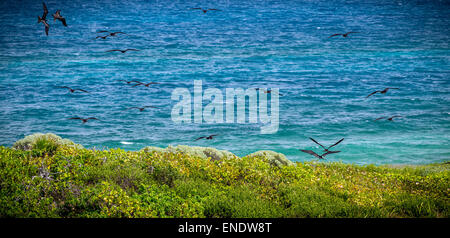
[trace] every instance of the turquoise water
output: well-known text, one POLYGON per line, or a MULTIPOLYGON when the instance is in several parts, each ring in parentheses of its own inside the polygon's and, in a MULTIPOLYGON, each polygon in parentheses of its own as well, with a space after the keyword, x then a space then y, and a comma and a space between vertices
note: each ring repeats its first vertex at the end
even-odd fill
POLYGON ((315 158, 298 149, 321 150, 307 138, 312 137, 328 146, 343 137, 345 141, 334 148, 342 153, 327 156, 328 160, 361 164, 376 163, 414 164, 447 161, 450 156, 450 40, 450 1, 213 1, 49 1, 45 1, 51 14, 58 8, 67 21, 67 28, 49 18, 50 29, 49 36, 45 36, 43 24, 37 24, 37 16, 43 14, 40 1, 22 1, 2 0, 0 6, 0 145, 10 146, 25 135, 40 132, 52 132, 88 147, 105 147, 137 150, 148 145, 165 147, 171 145, 210 146, 231 151, 240 156, 259 150, 272 150, 286 154, 292 160, 311 160, 315 158), (259 124, 175 124, 170 118, 172 107, 178 102, 171 100, 171 93, 177 87, 187 87, 192 91, 194 80, 202 80, 204 88, 280 88, 280 128, 276 134, 261 135, 259 124), (117 81, 122 79, 161 82, 153 88, 133 87, 117 81), (94 40, 99 30, 124 31, 129 35, 94 40), (103 121, 91 121, 85 124, 67 119, 74 116, 99 118, 103 121), (370 92, 386 87, 399 87, 384 95, 378 94, 365 99, 370 92), (161 107, 140 112, 135 110, 123 111, 126 107, 149 105, 161 107), (57 86, 81 88, 92 92, 71 94, 57 86), (328 39, 330 34, 356 30, 362 33, 328 39), (104 53, 115 48, 137 48, 140 52, 104 53), (204 13, 188 9, 192 7, 218 8, 222 11, 204 13), (379 116, 403 115, 393 121, 372 121, 379 116), (220 134, 215 139, 194 141, 198 136, 220 134))

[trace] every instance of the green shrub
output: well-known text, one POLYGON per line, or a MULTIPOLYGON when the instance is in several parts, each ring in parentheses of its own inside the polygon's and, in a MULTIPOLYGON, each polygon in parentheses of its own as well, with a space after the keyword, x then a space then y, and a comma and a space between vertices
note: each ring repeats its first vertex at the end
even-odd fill
POLYGON ((35 142, 32 148, 33 155, 38 157, 40 156, 44 156, 45 154, 50 155, 50 156, 54 154, 58 148, 58 145, 55 141, 44 138, 38 138, 35 142))
POLYGON ((205 159, 209 158, 214 161, 215 160, 221 160, 225 158, 239 158, 232 153, 228 151, 214 149, 216 148, 206 147, 188 146, 184 145, 170 146, 170 144, 167 148, 163 148, 150 146, 144 148, 140 151, 149 152, 159 152, 178 153, 185 154, 190 156, 197 157, 205 159))
POLYGON ((268 162, 272 165, 280 167, 283 166, 289 165, 293 165, 295 163, 292 163, 289 159, 288 160, 284 154, 278 153, 273 151, 261 150, 263 151, 258 151, 245 156, 245 158, 260 158, 268 162))
POLYGON ((55 146, 59 146, 63 145, 76 147, 79 148, 83 148, 82 146, 71 141, 67 139, 63 139, 60 137, 54 134, 50 133, 44 134, 40 133, 36 133, 36 134, 29 135, 22 139, 15 142, 13 146, 14 149, 23 150, 31 150, 37 148, 35 147, 40 147, 40 150, 41 149, 47 145, 50 146, 50 145, 55 146))
POLYGON ((264 198, 254 190, 246 186, 237 186, 230 190, 218 192, 213 196, 209 196, 205 201, 205 216, 211 218, 265 218, 284 217, 285 213, 282 206, 278 205, 276 201, 272 201, 264 198))
POLYGON ((148 146, 146 147, 145 147, 142 149, 140 150, 147 153, 156 152, 166 152, 166 149, 160 147, 148 146))

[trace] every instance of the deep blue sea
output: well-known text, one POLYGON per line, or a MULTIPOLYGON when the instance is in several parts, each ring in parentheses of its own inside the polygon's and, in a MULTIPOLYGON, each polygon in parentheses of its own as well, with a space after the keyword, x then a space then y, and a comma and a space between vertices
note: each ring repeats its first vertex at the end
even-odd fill
POLYGON ((37 16, 43 13, 41 1, 1 0, 0 6, 0 145, 9 146, 26 135, 39 132, 53 133, 88 147, 138 150, 147 145, 164 147, 171 145, 209 146, 230 151, 240 156, 259 150, 273 150, 284 154, 291 160, 306 161, 316 159, 298 149, 322 150, 307 138, 311 137, 328 146, 342 138, 346 139, 334 148, 343 152, 327 156, 327 160, 361 164, 416 164, 449 161, 450 155, 450 1, 402 1, 398 0, 324 1, 240 1, 236 0, 216 1, 90 1, 86 0, 46 1, 48 9, 49 36, 45 36, 43 24, 37 24, 37 16), (202 80, 204 88, 280 88, 280 127, 276 134, 260 134, 260 124, 175 124, 171 119, 171 110, 177 102, 171 99, 171 92, 178 87, 193 89, 193 80, 202 80), (117 80, 135 80, 162 83, 151 87, 133 87, 117 80), (122 31, 128 34, 104 39, 95 39, 99 30, 122 31), (69 27, 65 27, 58 21, 54 22, 51 16, 59 8, 69 27), (72 117, 96 117, 102 120, 85 122, 66 119, 72 117), (378 94, 365 98, 371 91, 397 87, 384 95, 378 94), (91 93, 72 93, 58 86, 67 86, 86 90, 91 93), (143 111, 123 109, 145 105, 158 106, 143 111), (194 141, 198 136, 220 134, 215 139, 194 141), (135 48, 141 51, 119 53, 105 50, 135 48), (348 36, 328 38, 332 33, 359 32, 348 36), (222 10, 204 13, 192 7, 214 8, 222 10), (403 116, 390 121, 373 119, 394 115, 403 116))

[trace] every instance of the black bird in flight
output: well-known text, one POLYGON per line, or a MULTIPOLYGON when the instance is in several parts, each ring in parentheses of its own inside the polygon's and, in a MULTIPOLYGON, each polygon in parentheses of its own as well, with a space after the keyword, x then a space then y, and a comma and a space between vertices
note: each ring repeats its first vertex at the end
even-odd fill
POLYGON ((75 89, 65 86, 61 86, 58 88, 64 88, 69 89, 70 92, 73 93, 76 91, 79 91, 89 93, 88 91, 81 89, 75 89))
MULTIPOLYGON (((255 88, 256 90, 260 90, 260 89, 264 90, 264 93, 268 94, 272 93, 272 90, 269 89, 269 90, 264 89, 260 88, 255 88)), ((282 94, 278 93, 279 96, 284 96, 282 94)))
POLYGON ((73 118, 68 118, 68 120, 81 120, 83 124, 87 122, 89 120, 97 120, 101 121, 100 120, 94 117, 85 118, 75 117, 71 117, 73 118))
POLYGON ((196 8, 191 8, 191 10, 201 10, 204 12, 202 13, 207 13, 207 11, 222 11, 218 9, 213 9, 209 8, 211 9, 196 8))
POLYGON ((334 34, 328 37, 329 38, 336 36, 343 35, 341 36, 346 37, 350 34, 353 33, 361 33, 359 32, 348 32, 343 34, 337 33, 339 34, 334 34))
POLYGON ((131 107, 124 110, 137 109, 139 109, 140 112, 144 111, 146 108, 157 108, 159 107, 151 106, 145 106, 141 107, 131 107))
POLYGON ((307 153, 316 157, 320 159, 325 159, 324 157, 329 154, 338 153, 341 151, 328 151, 321 155, 319 155, 313 151, 311 150, 301 150, 302 152, 307 153))
POLYGON ((327 148, 326 148, 314 139, 310 137, 310 141, 311 140, 315 143, 322 147, 326 153, 327 152, 328 152, 330 148, 331 148, 337 145, 343 141, 345 139, 343 138, 339 140, 339 141, 332 145, 327 148))
POLYGON ((61 10, 57 10, 52 16, 53 16, 55 22, 57 20, 61 21, 64 26, 67 27, 66 20, 65 18, 60 15, 61 10))
POLYGON ((113 36, 113 37, 117 35, 118 34, 127 34, 123 32, 112 32, 104 30, 100 30, 102 31, 98 31, 97 33, 110 33, 104 37, 109 36, 113 36))
POLYGON ((98 36, 94 39, 96 39, 100 38, 105 39, 111 35, 106 35, 104 36, 98 36))
POLYGON ((116 49, 112 50, 105 51, 107 52, 112 52, 117 51, 123 53, 127 52, 128 51, 140 51, 136 49, 127 49, 125 50, 116 49))
POLYGON ((377 121, 382 119, 386 119, 385 118, 390 121, 393 121, 393 118, 399 118, 403 116, 401 116, 395 115, 397 116, 387 117, 380 117, 374 120, 377 121))
POLYGON ((385 88, 385 89, 380 91, 380 90, 375 91, 371 93, 367 96, 365 97, 367 98, 377 93, 386 94, 388 90, 393 89, 399 90, 398 89, 400 88, 395 88, 387 87, 389 88, 385 88))
POLYGON ((48 37, 49 26, 50 27, 47 21, 46 17, 48 13, 48 10, 46 5, 43 1, 43 12, 44 10, 42 17, 38 16, 38 23, 43 23, 45 27, 45 32, 48 37))
POLYGON ((132 81, 138 83, 132 86, 135 87, 141 85, 146 86, 144 87, 149 87, 151 85, 155 84, 159 84, 161 83, 153 82, 148 83, 144 83, 137 81, 132 81))
POLYGON ((212 137, 219 136, 217 134, 213 134, 215 135, 204 136, 197 138, 195 141, 202 139, 210 140, 214 138, 212 137))
POLYGON ((140 84, 142 82, 134 80, 129 81, 125 80, 117 80, 115 81, 120 81, 128 83, 126 84, 134 83, 132 82, 140 84))

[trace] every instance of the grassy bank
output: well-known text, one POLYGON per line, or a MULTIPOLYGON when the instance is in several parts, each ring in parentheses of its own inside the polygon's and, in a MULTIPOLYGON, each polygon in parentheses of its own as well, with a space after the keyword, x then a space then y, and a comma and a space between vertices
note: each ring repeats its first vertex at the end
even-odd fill
POLYGON ((171 147, 165 149, 148 147, 138 152, 129 152, 119 149, 105 151, 88 149, 57 137, 40 135, 17 142, 13 148, 0 147, 0 217, 7 217, 449 217, 450 167, 448 163, 410 167, 360 166, 341 163, 319 162, 292 163, 284 160, 282 155, 269 152, 258 152, 242 158, 210 148, 171 147))

